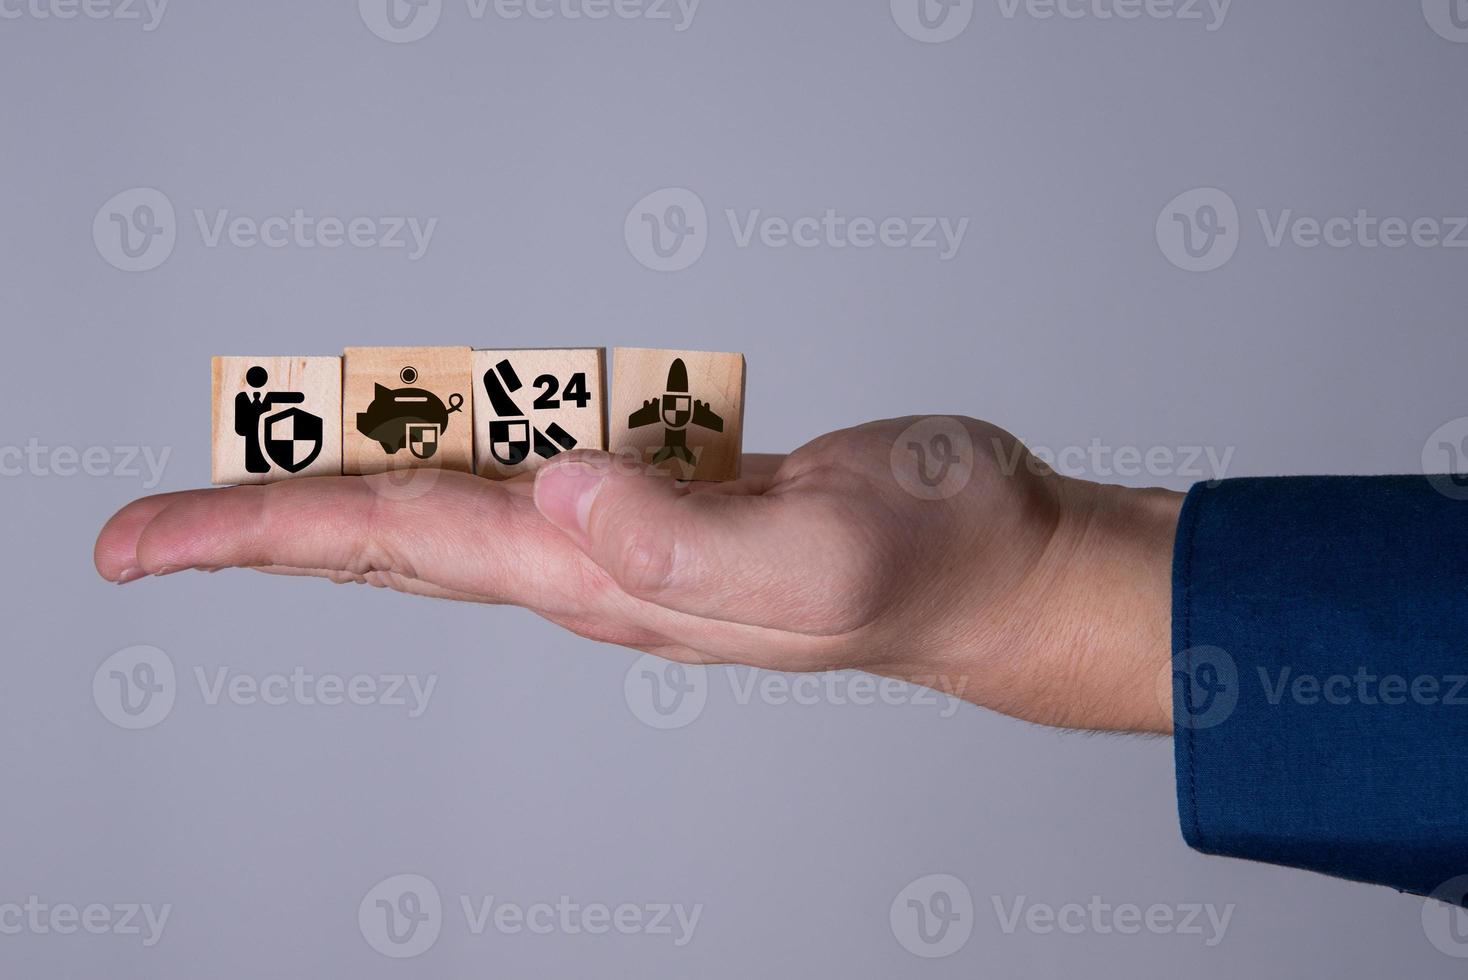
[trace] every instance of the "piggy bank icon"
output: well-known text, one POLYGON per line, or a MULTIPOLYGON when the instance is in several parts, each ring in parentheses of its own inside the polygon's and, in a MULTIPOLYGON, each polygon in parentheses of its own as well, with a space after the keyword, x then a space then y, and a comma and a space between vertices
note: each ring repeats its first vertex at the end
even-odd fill
POLYGON ((440 435, 448 429, 451 415, 462 411, 464 396, 457 393, 450 395, 447 405, 438 395, 423 388, 411 387, 418 381, 418 372, 413 367, 405 367, 399 375, 406 388, 389 388, 379 383, 374 386, 374 398, 366 411, 358 413, 356 423, 358 432, 378 443, 386 454, 395 455, 406 447, 414 457, 424 460, 432 458, 438 450, 440 435))

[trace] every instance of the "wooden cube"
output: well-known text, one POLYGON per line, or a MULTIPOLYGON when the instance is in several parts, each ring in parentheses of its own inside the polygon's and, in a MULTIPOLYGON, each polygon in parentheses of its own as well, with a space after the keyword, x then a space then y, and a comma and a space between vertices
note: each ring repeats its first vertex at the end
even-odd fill
POLYGON ((225 356, 212 359, 212 481, 216 484, 261 484, 296 476, 340 475, 342 471, 342 359, 338 357, 245 357, 225 356))
POLYGON ((502 479, 533 472, 546 461, 573 449, 606 449, 605 349, 601 348, 525 350, 475 350, 473 358, 476 471, 483 477, 502 479))
POLYGON ((345 349, 342 420, 344 473, 367 474, 410 468, 436 468, 473 472, 473 414, 471 377, 472 355, 469 347, 378 347, 345 349))
POLYGON ((662 466, 679 478, 704 481, 736 480, 740 472, 745 374, 743 354, 632 348, 615 348, 614 355, 609 447, 613 454, 630 451, 649 464, 662 466))

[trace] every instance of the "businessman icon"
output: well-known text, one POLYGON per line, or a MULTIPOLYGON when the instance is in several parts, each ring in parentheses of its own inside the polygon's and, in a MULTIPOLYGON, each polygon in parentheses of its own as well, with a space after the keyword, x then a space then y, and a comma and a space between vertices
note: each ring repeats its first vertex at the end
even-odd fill
POLYGON ((238 393, 235 398, 234 432, 245 440, 245 465, 247 473, 263 475, 272 471, 272 463, 291 473, 297 473, 309 466, 322 451, 324 431, 322 419, 297 407, 275 412, 277 405, 299 405, 306 400, 302 392, 267 392, 262 396, 260 391, 270 380, 265 367, 255 365, 246 372, 246 382, 255 391, 238 393))

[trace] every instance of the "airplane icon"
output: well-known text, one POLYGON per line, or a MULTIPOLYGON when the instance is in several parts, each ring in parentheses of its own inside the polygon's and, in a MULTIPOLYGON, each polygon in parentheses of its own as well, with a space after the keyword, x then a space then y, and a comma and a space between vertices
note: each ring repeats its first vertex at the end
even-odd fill
POLYGON ((633 429, 661 423, 665 426, 664 445, 658 449, 651 462, 655 465, 674 458, 691 466, 697 466, 696 455, 687 445, 687 429, 690 424, 715 432, 723 432, 724 419, 712 410, 707 402, 693 400, 690 395, 686 365, 680 357, 673 360, 668 373, 666 392, 659 398, 648 399, 640 409, 629 415, 628 426, 633 429))

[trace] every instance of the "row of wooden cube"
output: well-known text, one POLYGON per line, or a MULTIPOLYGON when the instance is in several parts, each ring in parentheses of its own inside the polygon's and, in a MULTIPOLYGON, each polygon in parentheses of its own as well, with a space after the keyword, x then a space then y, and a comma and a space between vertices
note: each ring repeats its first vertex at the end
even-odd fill
POLYGON ((212 472, 215 484, 264 483, 297 476, 361 475, 414 467, 439 467, 501 480, 523 474, 574 448, 628 453, 688 480, 730 480, 739 477, 746 365, 742 354, 631 348, 614 349, 611 396, 607 397, 605 348, 478 350, 467 347, 348 347, 342 357, 217 357, 213 359, 212 472))

